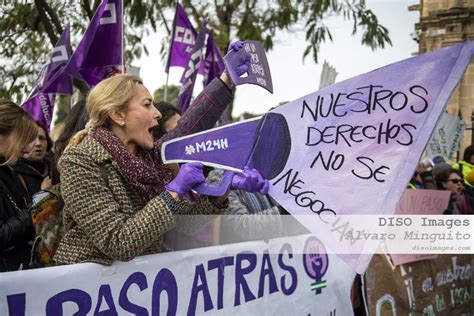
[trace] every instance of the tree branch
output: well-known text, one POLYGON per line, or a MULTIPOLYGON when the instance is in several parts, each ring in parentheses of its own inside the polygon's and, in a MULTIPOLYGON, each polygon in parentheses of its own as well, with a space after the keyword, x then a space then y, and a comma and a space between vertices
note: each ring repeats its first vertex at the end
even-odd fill
POLYGON ((58 33, 58 34, 62 34, 63 30, 62 26, 56 13, 44 0, 41 0, 43 7, 46 11, 50 17, 52 22, 55 26, 58 33))
POLYGON ((89 20, 91 20, 93 16, 93 13, 91 9, 90 2, 89 0, 83 0, 82 5, 82 6, 86 13, 89 20))
POLYGON ((93 16, 97 10, 100 4, 101 0, 95 0, 94 3, 93 7, 92 8, 92 13, 93 13, 90 19, 92 19, 93 16))
POLYGON ((53 29, 51 22, 46 15, 43 6, 44 0, 35 0, 35 5, 37 9, 41 22, 44 26, 47 34, 53 46, 55 45, 58 40, 58 38, 53 29))
POLYGON ((162 8, 160 8, 159 11, 161 17, 163 21, 163 23, 166 29, 168 35, 172 34, 171 33, 171 31, 165 18, 164 14, 162 10, 162 8))

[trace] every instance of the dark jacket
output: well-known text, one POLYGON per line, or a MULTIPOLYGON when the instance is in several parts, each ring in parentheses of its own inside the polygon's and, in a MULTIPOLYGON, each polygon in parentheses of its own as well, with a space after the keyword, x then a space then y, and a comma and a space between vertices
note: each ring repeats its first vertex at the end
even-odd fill
POLYGON ((20 159, 13 168, 16 174, 23 179, 24 183, 26 186, 29 196, 32 197, 36 193, 41 190, 41 184, 45 177, 44 174, 48 175, 48 170, 50 169, 50 165, 49 161, 45 159, 42 161, 32 161, 24 159, 20 159))
MULTIPOLYGON (((12 271, 17 270, 23 263, 23 268, 27 268, 30 258, 31 242, 34 236, 34 232, 31 219, 31 216, 27 210, 27 207, 30 201, 18 178, 10 167, 6 165, 0 165, 0 271, 12 271)), ((0 164, 5 163, 5 158, 0 155, 0 164)))

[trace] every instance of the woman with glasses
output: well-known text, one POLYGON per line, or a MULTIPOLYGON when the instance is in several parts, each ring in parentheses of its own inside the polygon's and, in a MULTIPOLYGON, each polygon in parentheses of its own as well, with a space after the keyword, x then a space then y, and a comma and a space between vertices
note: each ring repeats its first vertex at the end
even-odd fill
POLYGON ((472 203, 473 203, 472 199, 465 195, 464 192, 463 178, 459 171, 455 170, 454 168, 450 167, 440 171, 435 174, 435 178, 436 184, 438 189, 443 190, 447 190, 451 191, 451 198, 447 209, 444 214, 472 214, 472 203))

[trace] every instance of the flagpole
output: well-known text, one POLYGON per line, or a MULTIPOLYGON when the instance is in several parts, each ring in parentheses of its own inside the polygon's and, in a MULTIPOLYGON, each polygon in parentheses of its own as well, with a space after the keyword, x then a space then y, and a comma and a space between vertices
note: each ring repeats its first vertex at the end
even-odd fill
POLYGON ((122 17, 121 30, 122 34, 121 35, 121 41, 122 55, 121 53, 122 74, 126 73, 125 72, 124 55, 124 17, 124 7, 123 0, 121 2, 121 9, 122 17))
POLYGON ((177 1, 176 4, 175 14, 174 16, 172 30, 170 36, 170 42, 168 55, 166 67, 167 72, 166 70, 167 75, 166 80, 164 94, 164 101, 166 102, 167 100, 168 81, 169 79, 169 65, 171 57, 172 47, 174 32, 176 25, 176 23, 178 8, 179 1, 177 1))
POLYGON ((167 100, 167 96, 168 84, 169 74, 169 70, 166 77, 166 80, 164 94, 164 99, 165 103, 167 100))

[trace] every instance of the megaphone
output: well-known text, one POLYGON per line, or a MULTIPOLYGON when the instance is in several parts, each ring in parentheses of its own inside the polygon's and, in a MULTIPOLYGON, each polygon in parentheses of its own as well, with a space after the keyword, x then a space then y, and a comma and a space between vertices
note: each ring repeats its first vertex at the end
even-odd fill
POLYGON ((223 180, 216 186, 206 183, 201 184, 192 189, 201 194, 215 196, 221 196, 228 190, 235 172, 241 172, 245 166, 257 169, 265 179, 270 180, 277 176, 285 166, 291 150, 291 139, 287 121, 280 113, 268 112, 264 116, 235 123, 175 139, 163 143, 161 150, 162 159, 164 163, 175 163, 200 162, 206 165, 225 170, 223 180))

